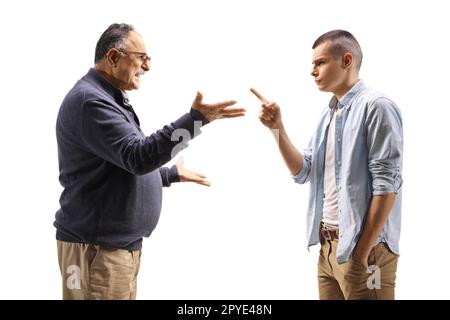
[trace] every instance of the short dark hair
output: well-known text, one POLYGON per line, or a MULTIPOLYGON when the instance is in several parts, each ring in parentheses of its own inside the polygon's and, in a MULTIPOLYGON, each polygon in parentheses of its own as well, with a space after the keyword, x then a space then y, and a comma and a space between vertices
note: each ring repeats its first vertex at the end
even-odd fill
POLYGON ((123 23, 119 24, 115 23, 109 26, 103 33, 100 37, 97 43, 95 53, 95 64, 102 60, 108 51, 112 48, 118 48, 125 49, 125 42, 128 37, 128 33, 135 30, 132 25, 123 23))
POLYGON ((334 58, 336 59, 340 57, 344 54, 348 52, 352 53, 355 63, 357 70, 359 70, 361 66, 363 56, 361 48, 358 42, 354 36, 350 32, 343 30, 333 30, 325 33, 318 38, 317 38, 312 47, 313 50, 318 46, 327 41, 331 41, 332 47, 331 51, 334 58))

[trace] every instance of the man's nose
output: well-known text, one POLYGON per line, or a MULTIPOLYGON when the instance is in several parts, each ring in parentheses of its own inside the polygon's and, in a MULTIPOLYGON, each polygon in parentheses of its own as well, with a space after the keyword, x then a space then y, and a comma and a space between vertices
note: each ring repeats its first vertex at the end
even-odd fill
POLYGON ((317 72, 315 68, 316 67, 313 67, 310 74, 314 77, 316 77, 318 73, 317 72))
POLYGON ((141 67, 146 71, 149 71, 150 69, 150 65, 149 61, 147 61, 143 63, 141 67))

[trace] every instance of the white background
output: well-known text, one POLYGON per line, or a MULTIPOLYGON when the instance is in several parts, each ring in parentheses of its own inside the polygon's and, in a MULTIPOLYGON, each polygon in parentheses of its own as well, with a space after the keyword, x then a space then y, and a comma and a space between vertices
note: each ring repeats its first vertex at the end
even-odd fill
POLYGON ((150 238, 145 239, 138 288, 138 299, 317 299, 316 269, 318 246, 307 251, 305 228, 308 187, 294 184, 282 161, 270 132, 256 119, 260 104, 248 90, 252 85, 281 106, 285 124, 294 143, 301 149, 307 144, 323 108, 331 96, 318 91, 310 76, 312 44, 321 33, 337 28, 348 29, 360 40, 364 55, 361 77, 367 84, 388 94, 402 109, 404 120, 404 195, 401 252, 397 276, 397 299, 449 299, 447 267, 449 260, 447 249, 450 226, 447 185, 449 180, 447 159, 449 106, 448 97, 449 52, 448 35, 450 25, 443 1, 196 1, 78 1, 2 1, 0 5, 1 48, 0 52, 1 130, 0 183, 0 299, 61 299, 61 288, 53 223, 60 193, 55 132, 55 120, 62 99, 75 82, 93 66, 95 45, 101 33, 113 22, 131 22, 143 36, 152 59, 151 70, 143 79, 141 89, 130 93, 132 103, 140 118, 143 131, 150 134, 188 111, 197 90, 202 90, 206 102, 235 99, 248 110, 246 118, 213 122, 182 152, 187 167, 206 173, 214 185, 209 188, 191 184, 178 184, 164 190, 163 209, 159 224, 150 238))

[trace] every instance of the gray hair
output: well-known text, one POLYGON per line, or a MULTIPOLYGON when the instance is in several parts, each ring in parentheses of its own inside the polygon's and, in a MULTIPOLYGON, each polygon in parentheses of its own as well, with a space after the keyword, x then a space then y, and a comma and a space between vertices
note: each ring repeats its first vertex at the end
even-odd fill
POLYGON ((133 26, 129 24, 122 23, 120 24, 114 23, 109 26, 103 33, 100 37, 97 43, 95 53, 95 63, 97 63, 103 59, 107 53, 111 48, 116 48, 125 49, 125 42, 128 37, 129 32, 135 30, 133 26))
POLYGON ((358 42, 354 36, 350 32, 343 30, 332 30, 320 36, 314 43, 312 49, 314 49, 321 44, 327 41, 331 41, 332 46, 331 51, 332 54, 335 59, 340 58, 344 53, 350 52, 353 56, 355 63, 356 68, 359 72, 362 62, 363 54, 360 46, 358 42))

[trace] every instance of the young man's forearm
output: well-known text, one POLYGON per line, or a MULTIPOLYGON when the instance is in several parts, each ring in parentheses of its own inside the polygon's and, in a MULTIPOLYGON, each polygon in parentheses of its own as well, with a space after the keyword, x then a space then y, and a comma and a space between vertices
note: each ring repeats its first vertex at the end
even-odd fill
POLYGON ((367 215, 362 234, 358 241, 357 246, 357 255, 368 255, 370 252, 383 229, 386 223, 393 206, 396 197, 396 193, 391 193, 384 195, 379 195, 373 196, 367 215))
POLYGON ((276 138, 278 138, 278 146, 281 154, 288 168, 292 175, 296 175, 302 168, 303 164, 303 156, 298 150, 292 143, 289 138, 285 130, 282 124, 279 129, 271 129, 276 138))

